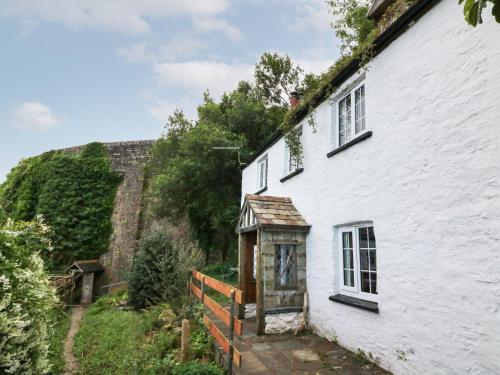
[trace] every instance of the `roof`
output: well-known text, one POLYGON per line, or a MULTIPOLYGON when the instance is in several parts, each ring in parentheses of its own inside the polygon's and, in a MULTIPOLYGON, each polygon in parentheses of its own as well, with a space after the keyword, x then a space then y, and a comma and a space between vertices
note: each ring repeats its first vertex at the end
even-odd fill
POLYGON ((244 203, 241 212, 237 232, 244 232, 260 228, 278 227, 283 228, 298 229, 304 231, 308 231, 310 226, 294 206, 291 199, 287 197, 263 196, 260 195, 246 194, 244 203))
MULTIPOLYGON (((415 21, 422 16, 433 6, 442 0, 416 0, 414 4, 402 15, 374 40, 371 53, 373 58, 379 54, 404 32, 415 21)), ((332 87, 337 87, 343 83, 358 71, 363 62, 358 57, 349 63, 335 75, 330 82, 332 87)), ((278 129, 261 147, 246 160, 245 165, 242 169, 247 167, 263 153, 282 138, 284 134, 281 129, 278 129)), ((308 106, 303 107, 296 107, 298 123, 304 119, 309 113, 308 106)), ((376 0, 373 6, 379 1, 376 0)))
POLYGON ((65 272, 66 272, 72 269, 77 269, 82 272, 84 273, 88 273, 99 272, 106 270, 98 260, 87 260, 85 261, 74 261, 72 265, 65 270, 65 272))

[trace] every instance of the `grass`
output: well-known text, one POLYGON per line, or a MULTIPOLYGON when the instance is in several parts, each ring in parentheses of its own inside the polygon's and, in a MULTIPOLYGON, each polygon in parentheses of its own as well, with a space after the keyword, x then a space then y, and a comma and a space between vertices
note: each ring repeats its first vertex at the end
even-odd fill
POLYGON ((60 374, 64 373, 65 364, 64 355, 64 345, 69 328, 70 324, 69 316, 66 311, 59 309, 54 312, 54 326, 53 324, 54 329, 51 336, 49 346, 49 360, 52 366, 52 373, 56 374, 60 374))
MULTIPOLYGON (((178 370, 183 374, 212 374, 210 366, 199 362, 192 362, 191 366, 178 364, 178 358, 180 343, 180 319, 167 304, 159 305, 145 311, 136 311, 120 307, 119 300, 126 300, 126 296, 122 294, 100 299, 85 312, 80 329, 75 338, 74 354, 80 365, 80 374, 124 375, 131 374, 175 374, 178 370), (197 368, 202 368, 201 372, 188 372, 197 368), (188 373, 180 371, 187 366, 188 373)), ((194 358, 211 358, 208 353, 211 349, 210 341, 203 337, 204 333, 194 322, 192 337, 192 354, 194 358)))
MULTIPOLYGON (((238 283, 238 275, 237 271, 233 271, 233 266, 227 263, 223 263, 219 264, 215 264, 206 266, 201 272, 220 281, 237 287, 238 283)), ((205 291, 207 295, 214 299, 218 303, 222 305, 230 304, 230 299, 227 297, 212 289, 207 287, 205 291)))

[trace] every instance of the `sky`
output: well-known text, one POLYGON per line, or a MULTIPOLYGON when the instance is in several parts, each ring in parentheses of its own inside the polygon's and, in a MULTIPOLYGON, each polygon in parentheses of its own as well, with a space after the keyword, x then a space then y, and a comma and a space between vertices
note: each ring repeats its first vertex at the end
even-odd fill
POLYGON ((106 142, 159 138, 169 115, 177 108, 182 109, 193 120, 196 116, 196 107, 201 103, 203 91, 208 90, 216 100, 223 92, 233 90, 239 80, 252 80, 254 66, 264 52, 286 53, 307 72, 321 73, 338 58, 338 42, 330 25, 332 17, 324 0, 23 0, 0 0, 0 182, 20 160, 49 150, 84 144, 95 141, 106 142))

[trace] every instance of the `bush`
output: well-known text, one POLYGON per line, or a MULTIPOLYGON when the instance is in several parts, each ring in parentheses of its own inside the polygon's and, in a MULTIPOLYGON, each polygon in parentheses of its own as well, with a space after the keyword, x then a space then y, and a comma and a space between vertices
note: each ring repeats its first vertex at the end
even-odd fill
POLYGON ((205 364, 197 362, 188 362, 175 367, 172 371, 172 375, 223 375, 223 371, 219 367, 214 364, 205 364))
POLYGON ((186 232, 179 233, 174 227, 164 224, 156 226, 146 234, 139 244, 129 279, 129 302, 135 309, 145 308, 163 302, 176 301, 186 293, 186 287, 189 273, 193 268, 197 268, 202 262, 202 253, 189 239, 186 232))
POLYGON ((44 374, 50 372, 50 364, 48 359, 50 342, 49 337, 52 331, 51 322, 57 301, 56 293, 44 271, 43 262, 38 253, 50 250, 50 243, 47 239, 48 228, 40 223, 15 223, 10 221, 0 228, 0 374, 44 374))

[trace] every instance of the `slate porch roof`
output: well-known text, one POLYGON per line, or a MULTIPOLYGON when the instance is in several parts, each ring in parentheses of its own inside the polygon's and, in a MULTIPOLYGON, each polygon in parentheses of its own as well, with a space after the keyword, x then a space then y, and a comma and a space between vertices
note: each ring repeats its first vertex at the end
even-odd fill
POLYGON ((74 261, 72 265, 65 270, 65 272, 69 271, 71 269, 75 269, 75 268, 84 273, 100 272, 106 270, 98 260, 87 260, 85 261, 74 261))
POLYGON ((305 230, 309 230, 310 226, 294 206, 291 199, 287 197, 264 196, 260 195, 246 194, 239 221, 238 228, 239 232, 261 227, 280 227, 299 228, 305 230))

